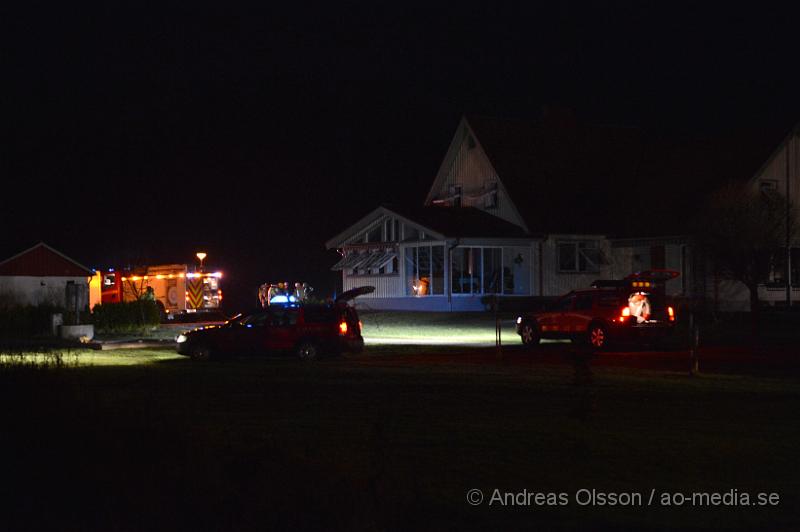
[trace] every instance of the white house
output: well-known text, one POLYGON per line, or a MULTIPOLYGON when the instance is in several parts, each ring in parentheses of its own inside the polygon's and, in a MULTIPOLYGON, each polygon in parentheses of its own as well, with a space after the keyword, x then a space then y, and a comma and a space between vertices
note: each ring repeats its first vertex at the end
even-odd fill
POLYGON ((332 268, 342 272, 343 291, 363 284, 377 287, 374 293, 360 297, 357 303, 370 308, 418 310, 483 310, 493 296, 505 298, 556 296, 574 288, 585 287, 598 278, 608 278, 628 272, 615 272, 606 231, 612 228, 605 206, 592 200, 605 179, 636 170, 622 154, 631 140, 635 143, 639 131, 631 128, 578 127, 549 116, 540 124, 466 116, 460 122, 423 206, 415 208, 381 206, 325 243, 342 257, 332 268), (606 143, 609 134, 616 142, 606 143))
MULTIPOLYGON (((88 305, 89 284, 94 274, 93 271, 45 244, 40 243, 1 262, 0 263, 0 300, 5 305, 32 305, 36 306, 45 304, 66 307, 68 300, 68 293, 77 298, 78 307, 82 310, 88 305)), ((76 302, 71 299, 71 305, 76 302)))
MULTIPOLYGON (((735 307, 739 296, 736 287, 713 278, 706 263, 694 252, 692 217, 702 207, 709 193, 726 181, 750 176, 774 145, 774 132, 737 131, 708 138, 699 135, 679 138, 663 136, 630 127, 579 124, 571 114, 550 109, 537 123, 466 115, 461 119, 423 205, 415 208, 382 205, 325 243, 329 249, 337 249, 341 258, 332 269, 342 271, 343 290, 363 285, 376 286, 375 293, 360 297, 356 303, 371 308, 437 310, 483 310, 491 298, 554 297, 602 278, 620 278, 636 271, 665 267, 680 272, 680 277, 666 285, 671 296, 711 299, 719 307, 735 307)), ((787 175, 784 165, 785 153, 779 148, 754 178, 763 186, 785 187, 781 176, 792 175, 792 197, 799 197, 796 163, 787 175)), ((791 161, 798 161, 796 139, 790 135, 791 161)))
MULTIPOLYGON (((800 124, 790 130, 750 179, 752 186, 763 192, 778 191, 797 207, 800 203, 800 124)), ((759 299, 769 305, 784 306, 788 304, 793 306, 800 305, 800 230, 800 218, 793 221, 796 233, 788 247, 778 251, 773 258, 769 280, 759 287, 759 299)), ((741 284, 727 282, 722 284, 728 306, 734 305, 740 308, 746 308, 749 304, 747 292, 741 284)))

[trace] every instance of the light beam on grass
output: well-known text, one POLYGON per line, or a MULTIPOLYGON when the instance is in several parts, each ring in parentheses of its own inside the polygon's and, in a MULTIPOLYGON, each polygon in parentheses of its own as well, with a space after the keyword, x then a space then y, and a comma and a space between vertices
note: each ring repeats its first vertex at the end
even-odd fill
POLYGON ((105 351, 79 350, 61 353, 61 362, 57 361, 58 353, 26 352, 7 354, 0 354, 0 368, 31 367, 45 369, 51 367, 73 368, 95 366, 131 366, 146 365, 169 360, 186 359, 176 353, 164 350, 134 349, 122 349, 105 351))
MULTIPOLYGON (((495 321, 493 316, 482 313, 410 313, 396 312, 374 313, 363 312, 362 316, 363 322, 363 336, 367 345, 444 345, 495 346, 495 321)), ((504 345, 516 345, 521 343, 520 338, 516 331, 515 319, 502 319, 501 323, 502 331, 502 341, 504 345)))

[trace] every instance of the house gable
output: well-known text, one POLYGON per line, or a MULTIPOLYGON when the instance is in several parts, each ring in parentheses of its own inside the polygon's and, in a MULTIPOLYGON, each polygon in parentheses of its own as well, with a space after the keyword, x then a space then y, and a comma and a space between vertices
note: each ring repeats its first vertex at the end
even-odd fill
POLYGON ((40 243, 10 258, 0 262, 0 275, 5 276, 61 277, 81 277, 94 275, 91 270, 43 243, 40 243))
POLYGON ((473 207, 498 217, 522 228, 527 232, 528 228, 480 141, 466 118, 462 117, 425 202, 425 206, 473 207))
POLYGON ((800 137, 800 124, 788 134, 762 165, 752 178, 753 184, 762 190, 774 190, 788 196, 795 204, 800 196, 800 137))
POLYGON ((381 206, 376 209, 348 228, 326 242, 326 248, 330 249, 353 245, 392 242, 399 242, 405 240, 418 240, 421 236, 436 240, 443 240, 445 236, 434 230, 420 224, 386 207, 381 206))

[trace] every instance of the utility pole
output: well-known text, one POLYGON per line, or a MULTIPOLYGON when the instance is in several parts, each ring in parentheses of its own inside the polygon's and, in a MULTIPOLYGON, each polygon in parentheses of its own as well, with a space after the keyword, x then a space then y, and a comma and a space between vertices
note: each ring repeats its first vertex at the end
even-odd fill
POLYGON ((498 297, 496 293, 493 296, 493 306, 495 321, 495 329, 496 337, 495 335, 496 345, 496 356, 497 360, 502 360, 502 350, 501 329, 501 325, 500 318, 498 312, 498 297))
POLYGON ((785 233, 786 255, 786 298, 787 310, 791 310, 792 300, 792 272, 791 239, 790 231, 791 223, 791 209, 788 208, 791 199, 790 194, 790 151, 795 132, 793 129, 787 138, 785 145, 785 192, 787 208, 786 207, 785 233))

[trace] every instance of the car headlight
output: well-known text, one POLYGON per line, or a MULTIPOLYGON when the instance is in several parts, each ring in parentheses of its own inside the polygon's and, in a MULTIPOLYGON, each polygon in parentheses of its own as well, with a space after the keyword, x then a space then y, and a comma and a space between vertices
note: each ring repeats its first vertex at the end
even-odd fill
POLYGON ((176 342, 179 343, 183 343, 187 341, 187 336, 183 334, 179 334, 176 338, 176 342))
POLYGON ((520 317, 517 317, 516 322, 519 326, 520 323, 521 325, 522 319, 521 315, 520 317))

